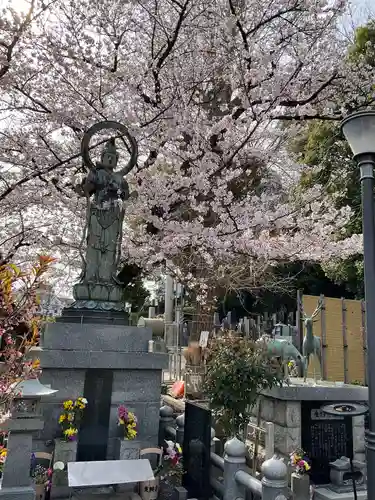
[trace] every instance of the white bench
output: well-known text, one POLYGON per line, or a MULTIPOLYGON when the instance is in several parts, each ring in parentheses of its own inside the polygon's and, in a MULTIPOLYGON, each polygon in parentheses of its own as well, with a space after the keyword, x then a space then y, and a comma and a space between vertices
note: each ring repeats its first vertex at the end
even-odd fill
POLYGON ((68 462, 67 466, 68 472, 68 484, 72 489, 77 488, 81 488, 100 487, 154 480, 154 475, 149 460, 145 459, 137 459, 135 460, 115 460, 87 462, 68 462))

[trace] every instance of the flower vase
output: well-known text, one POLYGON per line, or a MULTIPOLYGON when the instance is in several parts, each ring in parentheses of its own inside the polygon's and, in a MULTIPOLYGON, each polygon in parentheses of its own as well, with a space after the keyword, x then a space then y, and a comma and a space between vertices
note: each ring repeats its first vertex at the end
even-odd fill
POLYGON ((54 463, 58 462, 62 462, 66 468, 62 471, 57 471, 53 474, 52 479, 52 485, 56 490, 56 487, 61 487, 68 488, 68 483, 67 470, 66 470, 68 462, 75 462, 77 454, 77 441, 66 441, 59 439, 55 439, 54 457, 53 459, 54 463))
POLYGON ((123 460, 140 459, 140 452, 142 445, 141 441, 135 440, 130 440, 122 438, 117 438, 115 444, 115 459, 119 460, 123 460))
POLYGON ((160 477, 158 476, 153 479, 154 480, 140 482, 139 489, 139 494, 142 499, 143 500, 156 500, 158 497, 159 493, 160 477))
POLYGON ((172 500, 175 496, 175 491, 174 486, 165 480, 164 480, 160 482, 159 490, 160 494, 160 497, 166 500, 172 500))
POLYGON ((36 484, 34 485, 35 491, 35 500, 44 500, 45 496, 45 485, 43 484, 36 484))
POLYGON ((291 475, 291 488, 295 498, 298 499, 310 499, 310 478, 308 474, 299 474, 294 471, 291 475))

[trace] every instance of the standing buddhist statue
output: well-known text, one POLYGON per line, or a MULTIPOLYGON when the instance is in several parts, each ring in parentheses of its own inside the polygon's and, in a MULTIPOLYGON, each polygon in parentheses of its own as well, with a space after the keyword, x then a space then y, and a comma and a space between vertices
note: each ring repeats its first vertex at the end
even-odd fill
POLYGON ((122 298, 123 290, 116 277, 119 269, 123 224, 125 209, 125 203, 129 196, 129 187, 125 177, 136 164, 138 152, 136 141, 129 133, 126 127, 117 122, 105 121, 96 124, 87 131, 83 138, 81 148, 83 161, 89 172, 77 191, 87 199, 87 217, 85 231, 87 245, 86 254, 83 258, 83 267, 79 283, 74 285, 73 292, 75 300, 73 307, 77 308, 111 310, 123 311, 124 306, 122 298), (90 140, 93 135, 103 129, 115 129, 119 131, 122 137, 129 141, 131 158, 126 166, 120 170, 116 170, 119 157, 116 148, 115 139, 110 139, 105 145, 99 162, 93 163, 90 158, 89 149, 90 140))

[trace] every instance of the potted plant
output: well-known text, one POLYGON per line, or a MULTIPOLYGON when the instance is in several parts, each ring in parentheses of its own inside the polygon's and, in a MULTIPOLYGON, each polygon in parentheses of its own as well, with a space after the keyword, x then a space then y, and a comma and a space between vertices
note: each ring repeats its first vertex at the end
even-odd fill
POLYGON ((297 498, 309 498, 310 490, 310 483, 309 472, 311 468, 308 458, 305 452, 301 449, 298 449, 290 454, 290 460, 289 464, 295 469, 291 476, 291 487, 294 494, 297 498))
POLYGON ((123 460, 130 459, 138 459, 141 447, 141 443, 136 439, 138 436, 138 420, 134 412, 130 410, 122 404, 118 408, 117 424, 120 430, 120 437, 117 441, 117 445, 116 454, 118 458, 123 460))
POLYGON ((44 465, 37 464, 33 469, 31 474, 35 487, 36 496, 36 500, 43 500, 45 496, 45 492, 49 489, 50 485, 50 481, 52 476, 52 470, 43 466, 44 465))
POLYGON ((263 345, 244 338, 229 335, 214 340, 211 344, 210 352, 207 362, 207 368, 204 385, 204 392, 210 401, 210 406, 217 420, 222 427, 227 438, 236 437, 243 440, 251 415, 251 410, 257 401, 261 392, 276 385, 282 385, 282 373, 279 364, 270 359, 263 345))
POLYGON ((154 476, 160 480, 160 488, 163 497, 173 497, 173 491, 176 486, 181 486, 182 478, 184 471, 182 460, 182 449, 180 445, 171 441, 166 441, 167 446, 164 451, 160 467, 154 472, 154 476))

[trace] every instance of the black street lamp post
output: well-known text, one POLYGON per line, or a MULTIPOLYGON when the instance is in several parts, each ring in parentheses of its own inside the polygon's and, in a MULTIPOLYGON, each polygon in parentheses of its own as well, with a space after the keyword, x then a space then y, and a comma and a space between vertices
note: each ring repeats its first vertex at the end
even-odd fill
POLYGON ((375 111, 364 111, 355 113, 344 119, 341 125, 343 133, 349 144, 360 169, 360 175, 362 194, 362 212, 364 256, 364 275, 366 310, 367 356, 367 368, 369 415, 369 428, 366 433, 366 447, 368 478, 368 499, 375 499, 375 225, 374 192, 375 141, 375 111))

